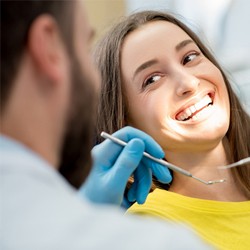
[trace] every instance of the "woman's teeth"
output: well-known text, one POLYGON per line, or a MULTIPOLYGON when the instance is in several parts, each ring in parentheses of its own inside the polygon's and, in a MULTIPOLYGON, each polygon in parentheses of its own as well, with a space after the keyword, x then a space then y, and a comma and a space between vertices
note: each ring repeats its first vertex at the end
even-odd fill
POLYGON ((208 105, 214 103, 209 95, 207 95, 197 103, 191 106, 177 114, 176 119, 179 121, 183 121, 188 120, 193 117, 200 111, 207 107, 208 105))

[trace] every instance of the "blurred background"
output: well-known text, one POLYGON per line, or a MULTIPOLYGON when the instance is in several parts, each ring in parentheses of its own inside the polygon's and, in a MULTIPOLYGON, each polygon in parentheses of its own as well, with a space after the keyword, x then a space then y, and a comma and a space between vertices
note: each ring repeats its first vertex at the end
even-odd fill
POLYGON ((148 9, 153 10, 169 11, 180 16, 183 21, 195 32, 200 36, 207 46, 211 48, 216 57, 230 77, 236 91, 247 111, 250 113, 250 27, 250 17, 249 13, 250 7, 250 0, 157 0, 84 0, 88 12, 89 18, 96 31, 96 41, 109 29, 109 27, 113 24, 122 16, 135 12, 148 9))

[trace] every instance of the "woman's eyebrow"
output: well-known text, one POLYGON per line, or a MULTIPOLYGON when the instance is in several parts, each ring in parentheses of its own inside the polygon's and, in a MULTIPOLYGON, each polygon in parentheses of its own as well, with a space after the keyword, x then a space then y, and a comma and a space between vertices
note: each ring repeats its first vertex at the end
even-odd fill
POLYGON ((133 76, 133 80, 137 74, 143 70, 153 65, 158 63, 158 60, 157 59, 154 59, 147 61, 140 65, 135 71, 134 75, 133 76))
MULTIPOLYGON (((157 59, 154 59, 147 61, 142 64, 136 69, 132 79, 134 79, 137 74, 143 70, 153 65, 158 63, 158 60, 157 59)), ((175 48, 177 52, 178 51, 180 50, 184 47, 191 43, 194 43, 194 41, 190 39, 186 39, 188 40, 184 40, 177 44, 175 48)))
POLYGON ((194 41, 190 39, 186 39, 188 40, 184 40, 177 44, 175 48, 176 50, 177 51, 181 50, 181 49, 191 43, 194 43, 194 41))

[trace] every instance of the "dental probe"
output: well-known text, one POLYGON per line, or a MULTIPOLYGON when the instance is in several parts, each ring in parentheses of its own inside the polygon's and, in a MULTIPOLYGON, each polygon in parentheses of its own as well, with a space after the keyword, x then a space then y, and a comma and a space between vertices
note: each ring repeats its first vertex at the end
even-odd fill
MULTIPOLYGON (((168 162, 164 160, 156 158, 146 152, 143 152, 143 155, 148 158, 162 165, 167 167, 172 170, 177 172, 188 177, 191 177, 200 182, 204 184, 209 185, 217 183, 222 183, 226 181, 225 179, 218 180, 214 180, 206 181, 194 176, 189 172, 183 169, 168 162)), ((108 139, 122 146, 126 146, 127 144, 127 143, 105 132, 102 132, 101 135, 103 138, 108 139)))
POLYGON ((227 169, 240 166, 244 165, 248 163, 250 163, 250 157, 246 157, 248 158, 241 159, 241 160, 231 164, 223 166, 219 166, 218 168, 223 169, 227 169))

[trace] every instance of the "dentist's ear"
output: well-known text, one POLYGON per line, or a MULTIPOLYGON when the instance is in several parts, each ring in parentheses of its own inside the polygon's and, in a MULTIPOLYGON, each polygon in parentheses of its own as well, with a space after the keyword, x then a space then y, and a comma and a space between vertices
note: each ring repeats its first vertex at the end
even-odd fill
POLYGON ((56 83, 61 82, 64 74, 63 73, 65 61, 63 61, 66 55, 66 50, 62 40, 58 26, 54 18, 49 15, 45 14, 37 18, 32 24, 29 31, 28 36, 27 45, 27 49, 39 73, 43 75, 50 80, 50 82, 56 83))

